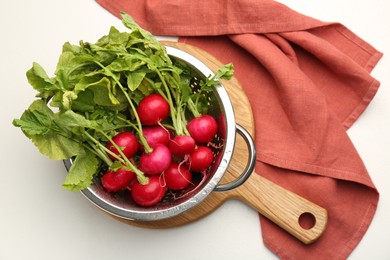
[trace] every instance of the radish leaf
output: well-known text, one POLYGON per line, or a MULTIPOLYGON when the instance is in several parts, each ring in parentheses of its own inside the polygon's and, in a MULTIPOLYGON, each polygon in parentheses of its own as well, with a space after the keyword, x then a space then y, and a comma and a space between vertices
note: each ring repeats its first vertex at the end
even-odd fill
POLYGON ((99 167, 99 161, 97 157, 92 153, 88 152, 84 149, 81 149, 76 158, 73 162, 71 167, 62 185, 65 188, 72 191, 79 191, 88 187, 92 184, 92 180, 94 175, 99 167))

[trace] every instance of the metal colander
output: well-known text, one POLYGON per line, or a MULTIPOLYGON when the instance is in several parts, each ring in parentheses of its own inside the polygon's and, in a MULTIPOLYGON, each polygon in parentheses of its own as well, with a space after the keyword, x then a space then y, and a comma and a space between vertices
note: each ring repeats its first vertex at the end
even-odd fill
MULTIPOLYGON (((100 178, 95 178, 93 185, 81 191, 91 202, 103 210, 113 215, 124 219, 142 221, 154 221, 169 218, 185 212, 200 203, 213 191, 224 191, 235 188, 243 183, 253 171, 255 162, 255 150, 252 138, 247 131, 240 126, 236 125, 233 107, 225 88, 221 85, 215 87, 209 100, 210 104, 210 109, 209 113, 217 119, 219 130, 215 140, 218 144, 219 148, 214 149, 215 159, 207 174, 207 178, 201 183, 197 183, 181 193, 168 193, 162 201, 155 206, 147 207, 143 207, 138 205, 133 201, 127 190, 116 193, 112 193, 105 190, 100 183, 100 178), (219 185, 221 179, 227 170, 232 157, 235 144, 236 132, 243 137, 248 147, 249 153, 249 157, 247 167, 238 179, 230 183, 219 185)), ((191 81, 192 88, 196 91, 197 85, 200 80, 205 80, 209 75, 213 75, 213 71, 208 68, 203 62, 186 52, 174 47, 166 46, 167 52, 172 60, 179 60, 187 64, 196 76, 191 81)), ((71 159, 63 162, 68 171, 72 163, 71 159)))

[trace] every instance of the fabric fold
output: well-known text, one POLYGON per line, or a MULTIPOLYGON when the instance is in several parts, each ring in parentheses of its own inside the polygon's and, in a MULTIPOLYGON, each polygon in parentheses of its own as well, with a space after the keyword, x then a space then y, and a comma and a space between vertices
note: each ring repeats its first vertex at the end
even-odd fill
POLYGON ((226 1, 215 0, 191 2, 176 0, 159 1, 153 0, 146 1, 97 0, 97 2, 117 16, 121 10, 129 14, 144 28, 156 35, 179 36, 179 41, 196 46, 210 53, 224 63, 232 62, 235 67, 235 76, 243 87, 251 103, 255 122, 255 141, 257 152, 256 172, 276 183, 328 209, 329 220, 327 229, 322 237, 311 245, 304 245, 266 219, 260 216, 263 239, 268 248, 283 259, 345 259, 360 241, 370 224, 375 212, 379 198, 379 194, 346 131, 358 118, 374 97, 381 83, 369 75, 381 57, 381 53, 341 24, 325 22, 300 14, 277 2, 269 0, 256 0, 226 1))
POLYGON ((193 36, 239 34, 244 32, 249 33, 261 33, 284 32, 309 29, 315 27, 324 26, 323 22, 305 15, 299 14, 282 4, 275 1, 265 0, 267 1, 242 0, 238 1, 230 0, 221 1, 217 0, 199 1, 192 3, 182 1, 130 0, 132 1, 119 0, 113 1, 101 0, 97 0, 98 3, 115 15, 119 17, 120 11, 128 11, 136 22, 141 26, 156 35, 185 36, 193 36), (293 21, 290 17, 294 17, 293 21))

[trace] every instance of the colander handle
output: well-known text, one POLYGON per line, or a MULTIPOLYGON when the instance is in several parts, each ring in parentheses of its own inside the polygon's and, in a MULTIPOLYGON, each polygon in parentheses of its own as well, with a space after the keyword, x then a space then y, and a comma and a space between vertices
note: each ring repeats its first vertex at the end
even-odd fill
POLYGON ((245 169, 241 175, 235 180, 231 182, 219 185, 214 188, 214 191, 220 192, 223 191, 227 191, 235 188, 241 185, 247 180, 254 170, 256 159, 256 152, 254 142, 251 136, 244 128, 237 124, 236 125, 236 129, 237 133, 241 135, 245 141, 248 147, 249 156, 247 164, 245 169))

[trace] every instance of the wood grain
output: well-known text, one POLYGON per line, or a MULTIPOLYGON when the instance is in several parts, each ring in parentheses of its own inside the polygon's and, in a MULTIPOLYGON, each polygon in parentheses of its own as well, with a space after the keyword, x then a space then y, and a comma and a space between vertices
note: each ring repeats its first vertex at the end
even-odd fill
MULTIPOLYGON (((327 221, 327 214, 326 210, 291 192, 286 190, 255 173, 252 173, 248 180, 242 185, 235 189, 224 192, 213 192, 203 201, 195 207, 177 216, 167 219, 150 222, 133 221, 116 218, 119 220, 132 225, 147 228, 170 228, 190 223, 206 216, 215 210, 228 199, 236 198, 251 206, 260 213, 303 242, 303 243, 308 244, 318 239, 325 229, 327 221), (307 213, 314 217, 315 223, 312 228, 306 229, 300 226, 299 221, 300 215, 307 213)), ((236 123, 242 126, 254 137, 254 119, 249 101, 238 81, 234 78, 229 81, 222 81, 231 99, 234 108, 236 123)), ((231 163, 220 183, 230 182, 240 176, 242 172, 245 168, 248 157, 247 144, 238 134, 231 163)), ((222 64, 209 54, 200 49, 190 45, 174 42, 163 42, 163 44, 181 49, 193 55, 205 63, 211 70, 216 71, 222 64)))

